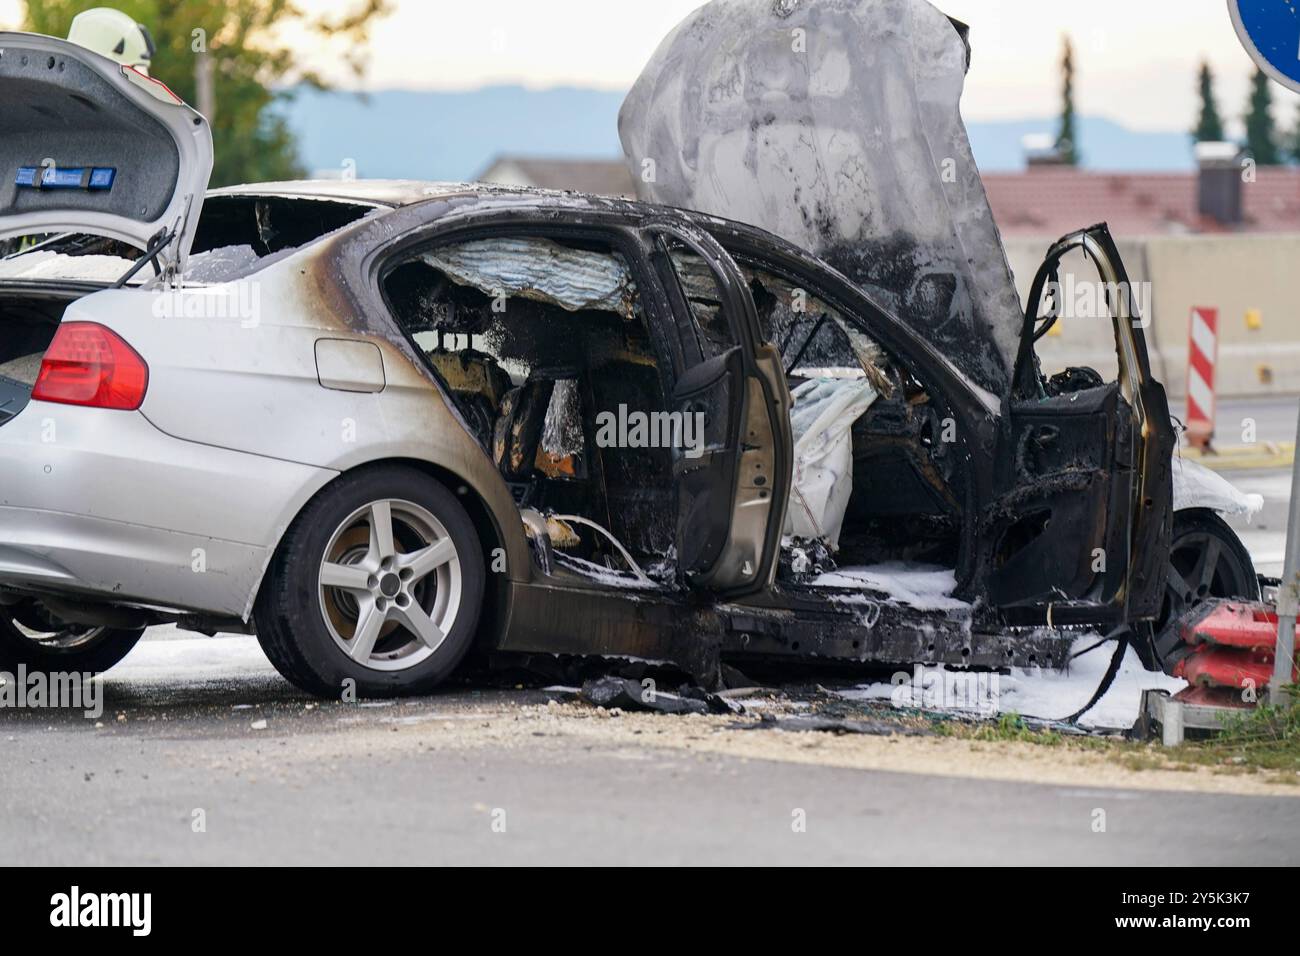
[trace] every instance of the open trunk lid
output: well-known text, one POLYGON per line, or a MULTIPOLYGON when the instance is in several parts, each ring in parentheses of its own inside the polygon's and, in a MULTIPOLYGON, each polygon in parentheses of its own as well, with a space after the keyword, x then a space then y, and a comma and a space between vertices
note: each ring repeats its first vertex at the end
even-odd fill
POLYGON ((36 34, 0 32, 0 197, 0 238, 53 233, 82 233, 110 237, 144 250, 161 243, 158 262, 165 274, 183 271, 212 167, 213 151, 209 123, 158 81, 68 41, 36 34))

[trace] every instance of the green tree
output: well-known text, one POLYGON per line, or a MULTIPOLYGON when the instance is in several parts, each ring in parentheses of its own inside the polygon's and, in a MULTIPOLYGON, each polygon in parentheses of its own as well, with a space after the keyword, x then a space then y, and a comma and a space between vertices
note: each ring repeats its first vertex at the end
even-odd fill
POLYGON ((1277 133, 1271 111, 1272 102, 1270 80, 1262 71, 1257 69, 1252 80, 1251 91, 1245 122, 1248 147, 1258 165, 1278 165, 1281 161, 1277 133))
MULTIPOLYGON (((190 104, 197 103, 196 62, 205 52, 211 59, 214 114, 211 118, 215 155, 212 186, 300 177, 303 173, 293 135, 285 121, 281 107, 292 97, 295 83, 328 88, 322 77, 302 66, 299 53, 282 40, 285 26, 318 42, 334 43, 346 51, 340 56, 356 76, 362 74, 362 56, 373 20, 389 11, 388 0, 358 0, 358 6, 337 19, 308 16, 290 0, 106 0, 148 27, 158 48, 150 72, 190 104)), ((74 16, 86 9, 107 4, 105 0, 27 0, 24 30, 65 37, 74 16)))
POLYGON ((1201 104, 1199 116, 1192 135, 1195 142, 1216 142, 1225 140, 1225 134, 1213 91, 1213 74, 1207 61, 1202 61, 1199 72, 1198 83, 1201 104))
POLYGON ((1063 161, 1070 165, 1077 165, 1081 157, 1077 147, 1073 93, 1074 75, 1073 53, 1071 41, 1067 33, 1064 39, 1061 63, 1062 83, 1062 108, 1059 130, 1055 145, 1058 153, 1063 161))

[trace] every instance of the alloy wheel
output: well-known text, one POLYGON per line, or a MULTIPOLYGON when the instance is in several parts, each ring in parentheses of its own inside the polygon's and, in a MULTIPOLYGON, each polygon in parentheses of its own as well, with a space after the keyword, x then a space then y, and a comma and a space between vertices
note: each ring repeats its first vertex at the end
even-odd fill
POLYGON ((318 573, 319 600, 324 621, 336 645, 359 665, 378 670, 402 670, 416 666, 437 651, 454 624, 460 610, 462 583, 460 559, 455 544, 444 525, 428 510, 410 501, 383 498, 356 510, 336 528, 327 545, 318 573))

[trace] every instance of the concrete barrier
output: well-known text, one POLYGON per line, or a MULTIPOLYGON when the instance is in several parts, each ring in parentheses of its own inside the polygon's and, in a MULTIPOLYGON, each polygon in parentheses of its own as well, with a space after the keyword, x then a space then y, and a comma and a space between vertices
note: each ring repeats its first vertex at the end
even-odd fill
MULTIPOLYGON (((1219 347, 1216 381, 1219 398, 1300 394, 1300 305, 1294 290, 1300 279, 1300 235, 1168 236, 1118 240, 1119 248, 1134 282, 1151 282, 1151 306, 1146 335, 1154 370, 1175 402, 1173 411, 1181 416, 1186 392, 1189 312, 1194 305, 1218 309, 1219 347)), ((1110 378, 1115 372, 1114 339, 1105 319, 1068 317, 1061 320, 1059 332, 1039 340, 1038 353, 1048 374, 1070 365, 1088 365, 1110 378)), ((1031 239, 1009 238, 1005 244, 1022 302, 1044 253, 1054 238, 1031 239)), ((1095 280, 1096 272, 1079 254, 1062 263, 1062 282, 1066 282, 1066 266, 1077 280, 1095 280)))

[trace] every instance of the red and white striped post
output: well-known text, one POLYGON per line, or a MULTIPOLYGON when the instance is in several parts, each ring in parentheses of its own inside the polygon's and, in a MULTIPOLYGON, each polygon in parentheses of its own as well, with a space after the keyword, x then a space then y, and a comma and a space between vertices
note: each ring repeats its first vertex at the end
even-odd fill
POLYGON ((1215 415, 1215 370, 1218 348, 1217 325, 1217 308, 1192 307, 1189 325, 1189 356, 1187 376, 1187 435, 1190 445, 1207 449, 1213 436, 1215 415))

